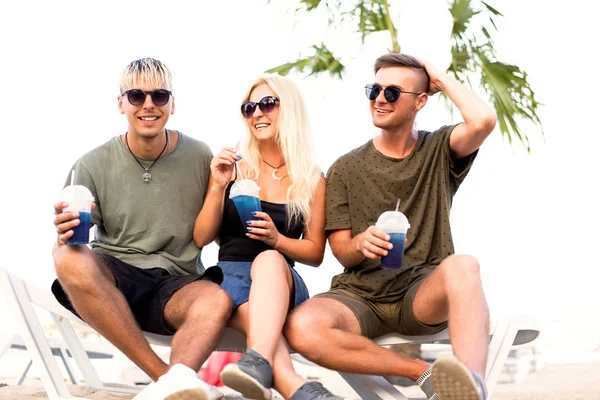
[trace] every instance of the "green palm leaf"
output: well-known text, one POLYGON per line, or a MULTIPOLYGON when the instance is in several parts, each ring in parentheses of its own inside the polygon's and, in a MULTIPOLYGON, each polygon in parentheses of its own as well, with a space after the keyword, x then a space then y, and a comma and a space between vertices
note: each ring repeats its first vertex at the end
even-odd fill
MULTIPOLYGON (((536 100, 534 91, 528 81, 526 72, 517 66, 503 63, 497 60, 489 29, 484 24, 480 28, 481 35, 472 34, 469 26, 472 22, 472 18, 480 13, 471 9, 471 0, 454 0, 450 9, 454 22, 451 38, 453 43, 451 48, 452 60, 448 68, 448 72, 454 75, 457 80, 469 83, 469 76, 476 74, 480 75, 480 85, 489 96, 497 114, 500 131, 511 144, 516 137, 530 152, 529 140, 527 136, 519 127, 518 120, 529 121, 538 126, 542 126, 538 113, 538 109, 541 104, 536 100)), ((490 14, 489 20, 495 31, 496 27, 494 20, 494 16, 503 16, 499 12, 487 4, 482 2, 490 14)))
POLYGON ((313 55, 303 58, 301 58, 293 62, 286 63, 268 70, 265 72, 279 74, 285 76, 292 70, 297 70, 300 72, 304 72, 307 68, 310 75, 314 75, 328 71, 331 76, 336 76, 341 79, 345 66, 336 58, 333 55, 325 45, 322 42, 321 45, 313 45, 312 48, 314 52, 313 55))

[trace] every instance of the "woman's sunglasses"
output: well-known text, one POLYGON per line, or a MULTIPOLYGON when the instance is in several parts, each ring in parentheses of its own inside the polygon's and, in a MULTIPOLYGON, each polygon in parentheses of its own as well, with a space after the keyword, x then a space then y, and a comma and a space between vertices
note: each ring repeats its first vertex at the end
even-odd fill
POLYGON ((136 106, 141 106, 145 103, 147 95, 150 95, 152 102, 157 106, 163 106, 167 104, 171 96, 172 92, 164 89, 160 89, 152 91, 145 91, 138 89, 132 89, 124 92, 122 96, 126 95, 131 105, 136 106))
POLYGON ((373 83, 375 84, 367 84, 365 87, 365 92, 368 99, 372 101, 376 100, 382 90, 383 90, 385 99, 390 103, 396 102, 400 97, 402 93, 406 93, 418 95, 422 94, 422 93, 407 91, 395 86, 389 86, 384 89, 379 84, 373 83))
POLYGON ((257 103, 249 101, 242 104, 241 109, 241 113, 247 120, 253 116, 257 106, 258 106, 263 113, 268 113, 274 110, 276 103, 280 101, 279 98, 272 96, 265 96, 257 103))

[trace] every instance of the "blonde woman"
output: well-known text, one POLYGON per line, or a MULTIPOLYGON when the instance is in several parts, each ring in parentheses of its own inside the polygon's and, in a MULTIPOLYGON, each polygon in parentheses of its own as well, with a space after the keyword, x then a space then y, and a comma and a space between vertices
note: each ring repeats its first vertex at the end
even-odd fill
POLYGON ((234 311, 229 325, 247 336, 247 350, 238 363, 228 365, 221 374, 222 382, 252 399, 272 399, 271 388, 275 389, 287 399, 341 399, 330 393, 317 382, 307 382, 294 371, 282 333, 282 329, 289 311, 310 297, 306 286, 294 267, 295 262, 316 266, 322 262, 325 246, 324 223, 325 181, 313 158, 312 144, 304 103, 296 85, 287 78, 266 75, 259 78, 251 85, 244 98, 241 110, 247 124, 240 146, 242 157, 231 148, 225 148, 212 159, 209 187, 204 206, 195 223, 194 238, 199 248, 218 238, 220 247, 218 264, 223 271, 224 279, 221 287, 231 296, 234 311), (229 195, 232 184, 241 176, 256 181, 259 187, 262 212, 256 212, 254 220, 242 222, 229 195))

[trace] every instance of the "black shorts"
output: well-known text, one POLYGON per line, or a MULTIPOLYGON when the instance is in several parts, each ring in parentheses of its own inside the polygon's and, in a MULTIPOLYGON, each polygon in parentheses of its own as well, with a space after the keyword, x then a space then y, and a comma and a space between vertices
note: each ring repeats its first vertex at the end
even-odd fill
MULTIPOLYGON (((122 292, 139 326, 143 331, 163 335, 174 335, 174 330, 167 326, 164 319, 164 309, 165 305, 175 292, 188 284, 198 280, 206 279, 221 284, 223 277, 222 273, 218 267, 209 268, 203 275, 194 275, 180 276, 172 275, 163 268, 142 269, 126 263, 112 256, 103 254, 96 254, 97 260, 106 266, 114 276, 117 288, 122 292)), ((52 285, 51 289, 58 302, 66 308, 78 315, 59 281, 55 280, 52 285)))

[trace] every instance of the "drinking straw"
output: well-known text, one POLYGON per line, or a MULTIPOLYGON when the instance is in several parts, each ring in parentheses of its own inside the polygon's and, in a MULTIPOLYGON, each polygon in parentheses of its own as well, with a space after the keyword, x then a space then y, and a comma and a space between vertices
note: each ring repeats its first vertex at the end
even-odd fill
MULTIPOLYGON (((240 179, 244 179, 242 174, 241 169, 237 163, 237 160, 236 163, 236 168, 238 172, 240 179)), ((239 139, 234 148, 234 150, 236 153, 237 154, 239 150, 241 139, 240 141, 239 139)))
POLYGON ((399 208, 399 205, 401 200, 399 199, 398 199, 396 207, 396 210, 395 211, 397 212, 399 208))
POLYGON ((73 168, 71 175, 71 180, 70 184, 73 185, 74 185, 75 177, 75 171, 73 168))

